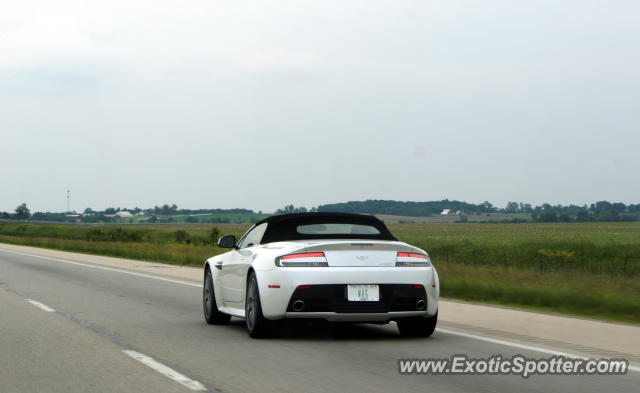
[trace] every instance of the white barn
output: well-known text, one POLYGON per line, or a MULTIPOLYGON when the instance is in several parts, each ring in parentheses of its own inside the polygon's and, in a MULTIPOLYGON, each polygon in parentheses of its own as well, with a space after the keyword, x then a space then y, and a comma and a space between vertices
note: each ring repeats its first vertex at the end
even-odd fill
POLYGON ((114 218, 118 219, 131 218, 134 216, 129 212, 127 211, 118 211, 114 216, 114 218))

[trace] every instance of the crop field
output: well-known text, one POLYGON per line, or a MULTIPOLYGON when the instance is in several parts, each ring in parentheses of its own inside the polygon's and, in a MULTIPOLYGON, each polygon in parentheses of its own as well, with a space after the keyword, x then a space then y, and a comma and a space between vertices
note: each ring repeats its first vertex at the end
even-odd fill
MULTIPOLYGON (((462 224, 388 223, 390 230, 398 239, 425 249, 429 254, 440 275, 442 296, 447 297, 583 315, 592 317, 640 323, 640 223, 612 223, 462 224)), ((225 251, 213 245, 219 235, 232 234, 239 238, 251 224, 194 224, 102 226, 55 225, 7 222, 0 222, 0 242, 187 265, 200 266, 206 258, 225 251)))
POLYGON ((389 224, 390 231, 401 240, 425 249, 436 264, 449 263, 474 266, 494 266, 546 272, 551 271, 565 271, 595 273, 637 278, 640 273, 640 223, 538 223, 536 224, 463 224, 443 225, 389 224))

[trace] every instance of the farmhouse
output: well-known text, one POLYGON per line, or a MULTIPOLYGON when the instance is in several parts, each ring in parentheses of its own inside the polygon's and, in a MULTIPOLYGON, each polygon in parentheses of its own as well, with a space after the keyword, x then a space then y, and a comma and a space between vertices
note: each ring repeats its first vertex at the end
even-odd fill
POLYGON ((126 211, 118 211, 113 217, 117 219, 132 218, 133 216, 130 212, 126 211))

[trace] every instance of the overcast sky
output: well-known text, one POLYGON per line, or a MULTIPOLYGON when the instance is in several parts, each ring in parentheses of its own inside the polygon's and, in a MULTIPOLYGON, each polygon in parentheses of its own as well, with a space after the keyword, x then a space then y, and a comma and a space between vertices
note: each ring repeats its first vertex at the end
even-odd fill
POLYGON ((600 200, 640 203, 640 1, 627 1, 264 1, 4 1, 0 15, 0 210, 11 211, 23 201, 34 211, 66 211, 66 189, 71 188, 71 209, 147 206, 175 203, 184 208, 243 207, 270 212, 287 204, 309 207, 348 200, 383 199, 424 201, 448 198, 477 203, 488 200, 501 207, 511 200, 534 203, 589 203, 600 200))

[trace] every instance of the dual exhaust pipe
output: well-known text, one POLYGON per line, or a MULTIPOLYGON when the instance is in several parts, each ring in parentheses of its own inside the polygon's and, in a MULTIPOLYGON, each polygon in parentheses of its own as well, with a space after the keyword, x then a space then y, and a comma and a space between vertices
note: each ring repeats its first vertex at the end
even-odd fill
POLYGON ((305 305, 304 301, 301 300, 297 300, 293 302, 292 307, 294 311, 299 312, 303 311, 305 307, 305 305))

